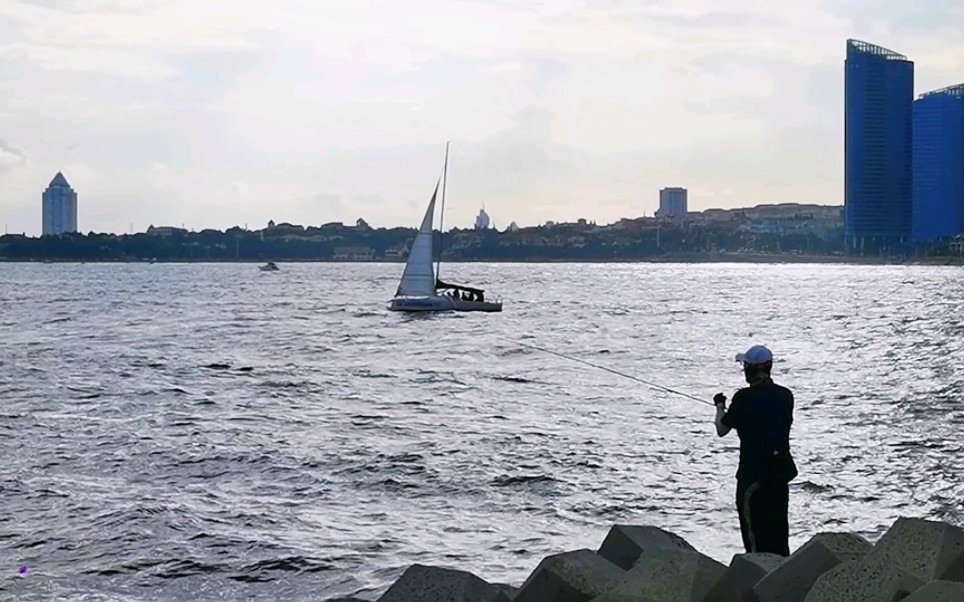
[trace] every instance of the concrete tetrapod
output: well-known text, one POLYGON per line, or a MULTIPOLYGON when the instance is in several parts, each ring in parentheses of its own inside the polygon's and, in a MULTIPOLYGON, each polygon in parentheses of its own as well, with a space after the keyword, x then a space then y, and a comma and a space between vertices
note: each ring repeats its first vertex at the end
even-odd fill
POLYGON ((509 584, 499 583, 493 583, 494 586, 501 591, 511 600, 513 600, 518 592, 519 588, 509 584))
POLYGON ((909 596, 902 601, 904 602, 964 602, 964 583, 939 580, 928 583, 914 592, 909 596))
POLYGON ((726 566, 698 552, 684 549, 655 549, 644 551, 639 557, 634 567, 626 573, 618 585, 606 593, 596 598, 591 602, 701 602, 714 585, 726 571, 726 566))
POLYGON ((407 569, 378 600, 378 602, 509 602, 509 598, 499 589, 467 571, 415 564, 407 569))
POLYGON ((591 550, 583 549, 546 557, 530 575, 512 602, 585 602, 609 590, 617 584, 625 574, 624 570, 603 558, 591 550))
POLYGON ((885 558, 868 555, 858 559, 843 562, 821 576, 806 595, 805 602, 896 602, 903 599, 911 592, 923 585, 922 581, 901 571, 897 565, 885 558))
POLYGON ((750 553, 734 555, 727 570, 701 602, 733 602, 747 599, 752 593, 752 589, 765 575, 774 570, 784 561, 784 557, 769 553, 750 553))
POLYGON ((875 545, 871 554, 885 556, 904 570, 924 581, 941 580, 964 582, 964 529, 944 523, 913 518, 897 518, 894 523, 875 545))
POLYGON ((682 538, 674 534, 654 526, 615 525, 611 528, 598 552, 599 555, 625 570, 631 569, 642 552, 657 549, 683 549, 691 551, 697 551, 691 545, 682 538))
POLYGON ((811 588, 820 576, 840 563, 861 558, 872 549, 872 545, 862 537, 848 533, 820 533, 811 539, 776 568, 760 580, 753 590, 760 602, 803 602, 811 588))

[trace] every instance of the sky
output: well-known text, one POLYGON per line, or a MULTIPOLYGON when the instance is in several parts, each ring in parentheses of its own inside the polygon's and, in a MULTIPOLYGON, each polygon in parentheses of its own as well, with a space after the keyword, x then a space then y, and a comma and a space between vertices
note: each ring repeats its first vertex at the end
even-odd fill
POLYGON ((363 218, 374 226, 417 226, 443 168, 446 141, 451 141, 444 226, 469 227, 483 205, 498 228, 584 218, 602 223, 654 213, 662 186, 686 186, 691 210, 782 202, 843 204, 843 63, 847 38, 857 38, 901 52, 915 61, 917 93, 964 81, 964 4, 958 0, 930 0, 915 7, 905 0, 714 0, 59 0, 0 0, 0 225, 8 231, 40 234, 41 192, 60 170, 79 194, 79 230, 122 233, 145 230, 150 224, 223 229, 237 225, 260 229, 270 220, 310 225, 363 218))

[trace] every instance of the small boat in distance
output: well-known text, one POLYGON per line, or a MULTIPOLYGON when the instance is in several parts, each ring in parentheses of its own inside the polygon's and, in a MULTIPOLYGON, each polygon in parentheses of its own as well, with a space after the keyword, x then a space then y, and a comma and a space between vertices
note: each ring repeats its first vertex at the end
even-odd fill
POLYGON ((280 269, 275 262, 270 261, 263 265, 258 267, 262 271, 277 271, 280 269))
POLYGON ((442 183, 442 211, 444 215, 445 180, 447 173, 448 145, 447 143, 445 164, 442 177, 436 186, 417 234, 409 252, 404 271, 395 295, 388 309, 394 311, 424 312, 429 311, 469 311, 502 312, 502 300, 486 301, 483 289, 442 282, 439 278, 441 259, 440 252, 435 270, 432 265, 434 253, 433 228, 435 205, 440 183, 442 183))

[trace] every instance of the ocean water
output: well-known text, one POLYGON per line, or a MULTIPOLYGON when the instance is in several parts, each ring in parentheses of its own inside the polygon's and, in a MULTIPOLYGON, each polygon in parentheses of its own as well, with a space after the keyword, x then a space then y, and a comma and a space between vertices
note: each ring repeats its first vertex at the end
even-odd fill
POLYGON ((794 390, 797 402, 792 446, 802 475, 791 485, 791 548, 822 530, 848 530, 876 538, 900 514, 964 523, 964 404, 964 272, 959 268, 819 265, 471 264, 444 266, 444 278, 483 286, 506 301, 503 314, 403 315, 385 310, 403 266, 395 264, 283 264, 279 273, 262 273, 252 264, 0 264, 0 598, 24 600, 318 600, 352 593, 372 600, 412 562, 469 569, 487 580, 519 585, 545 554, 598 547, 613 523, 653 524, 676 532, 705 553, 725 562, 742 549, 733 499, 738 439, 715 436, 712 408, 567 359, 520 347, 512 341, 538 345, 703 397, 736 390, 743 377, 732 356, 754 343, 768 344, 778 357, 774 378, 794 390))

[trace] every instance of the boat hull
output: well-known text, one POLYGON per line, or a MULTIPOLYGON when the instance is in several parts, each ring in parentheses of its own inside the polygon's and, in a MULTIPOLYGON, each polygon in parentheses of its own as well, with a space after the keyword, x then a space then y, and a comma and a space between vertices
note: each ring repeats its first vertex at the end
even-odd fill
POLYGON ((430 297, 395 297, 388 308, 392 311, 417 312, 426 312, 451 311, 455 309, 455 304, 452 298, 440 296, 434 296, 430 297))
POLYGON ((467 301, 458 299, 454 301, 454 307, 455 311, 468 312, 473 312, 477 311, 482 312, 502 312, 502 301, 467 301))

